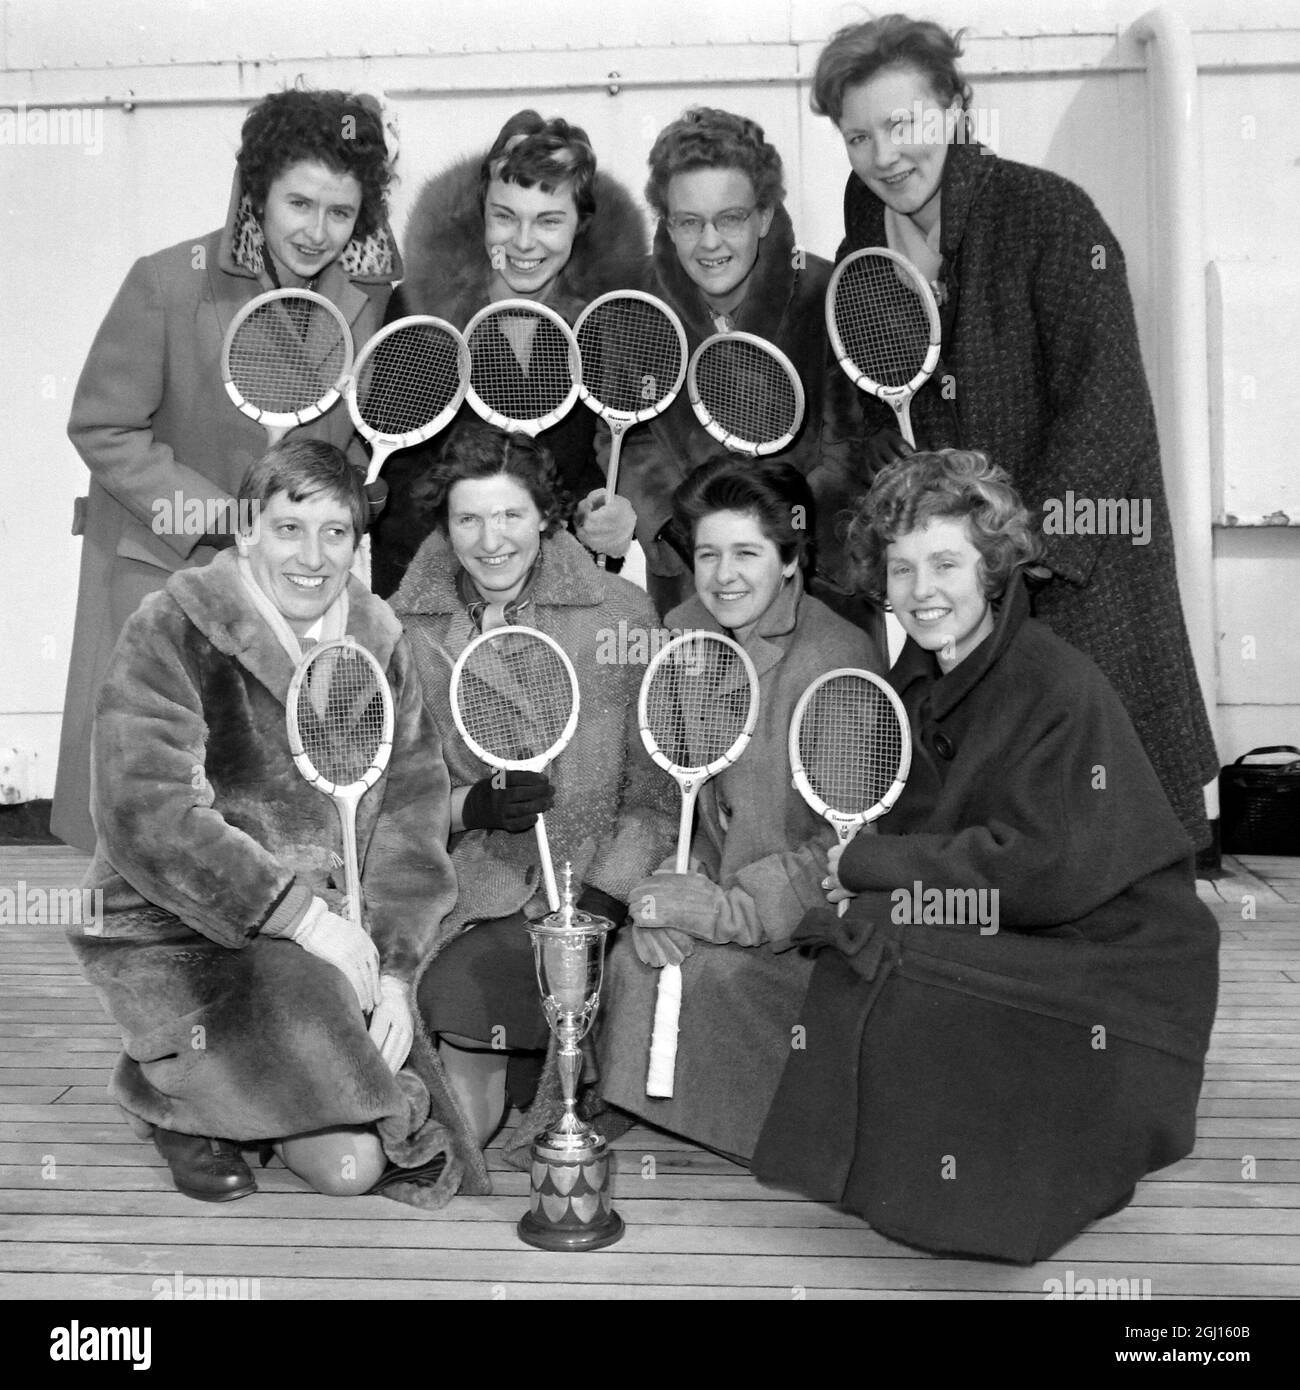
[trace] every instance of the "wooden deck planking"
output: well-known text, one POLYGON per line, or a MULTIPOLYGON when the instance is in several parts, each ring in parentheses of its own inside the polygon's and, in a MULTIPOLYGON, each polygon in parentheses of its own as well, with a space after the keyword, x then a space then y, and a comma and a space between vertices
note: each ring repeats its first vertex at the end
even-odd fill
MULTIPOLYGON (((1148 1278, 1155 1298, 1272 1298, 1300 1294, 1300 860, 1251 860, 1227 881, 1200 886, 1224 928, 1221 1003, 1209 1055, 1195 1152, 1142 1184, 1130 1207, 1083 1233, 1053 1259, 1028 1268, 927 1256, 886 1240, 852 1216, 759 1185, 740 1167, 671 1137, 638 1127, 615 1144, 615 1198, 629 1231, 620 1244, 582 1260, 534 1251, 518 1242, 513 1226, 526 1205, 527 1179, 489 1152, 497 1192, 488 1198, 457 1198, 441 1213, 422 1213, 376 1197, 336 1201, 314 1195, 279 1165, 258 1172, 259 1195, 227 1206, 202 1207, 176 1193, 152 1144, 137 1141, 104 1092, 117 1035, 77 971, 60 929, 31 923, 0 928, 0 1297, 140 1299, 175 1275, 258 1279, 260 1298, 452 1297, 573 1298, 1043 1298, 1047 1279, 1148 1278)), ((86 858, 61 847, 0 847, 0 884, 75 888, 86 858)))

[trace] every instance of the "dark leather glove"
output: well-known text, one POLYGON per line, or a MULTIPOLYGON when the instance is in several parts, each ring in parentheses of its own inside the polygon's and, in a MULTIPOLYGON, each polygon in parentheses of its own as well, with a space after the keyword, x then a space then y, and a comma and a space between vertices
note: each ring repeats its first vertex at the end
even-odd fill
POLYGON ((538 815, 550 809, 554 802, 554 791, 545 773, 512 770, 494 774, 474 784, 466 795, 462 808, 461 818, 465 829, 500 829, 514 834, 533 829, 538 815))
POLYGON ((609 920, 616 927, 620 926, 628 916, 628 904, 601 890, 590 885, 584 885, 576 903, 578 910, 609 920))
POLYGON ((869 475, 872 479, 881 471, 900 458, 908 457, 914 451, 900 432, 894 429, 886 428, 865 437, 863 441, 863 454, 869 475))

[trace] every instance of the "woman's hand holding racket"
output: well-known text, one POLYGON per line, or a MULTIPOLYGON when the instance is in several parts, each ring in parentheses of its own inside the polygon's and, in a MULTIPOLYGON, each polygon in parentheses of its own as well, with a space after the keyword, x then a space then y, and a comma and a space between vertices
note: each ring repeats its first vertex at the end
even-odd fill
POLYGON ((305 950, 332 965, 342 973, 354 990, 363 1013, 370 1013, 380 999, 380 964, 377 950, 368 934, 348 919, 331 912, 323 899, 314 897, 305 914, 294 926, 282 932, 270 931, 266 934, 293 941, 305 950))

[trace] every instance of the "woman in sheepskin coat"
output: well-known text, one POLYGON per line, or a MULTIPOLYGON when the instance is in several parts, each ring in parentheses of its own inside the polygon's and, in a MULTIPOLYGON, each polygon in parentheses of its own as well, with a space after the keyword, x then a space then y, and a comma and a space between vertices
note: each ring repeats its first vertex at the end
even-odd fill
MULTIPOLYGON (((660 220, 640 287, 668 302, 683 322, 690 352, 719 331, 744 331, 768 340, 789 357, 804 386, 805 420, 786 454, 807 477, 817 505, 816 560, 818 574, 830 587, 822 596, 857 621, 875 625, 863 603, 852 599, 842 567, 836 520, 868 482, 858 457, 862 418, 856 390, 830 353, 824 318, 824 298, 832 266, 799 246, 785 205, 781 158, 755 122, 725 111, 696 107, 661 132, 651 152, 646 197, 660 220), (724 236, 711 220, 699 231, 692 223, 752 208, 741 229, 724 236)), ((663 414, 628 432, 623 446, 620 486, 636 508, 638 538, 646 554, 652 595, 665 612, 691 593, 689 566, 664 538, 674 490, 700 462, 716 453, 719 443, 699 424, 684 389, 663 414)))
MULTIPOLYGON (((895 16, 842 30, 822 54, 814 81, 814 108, 832 117, 843 133, 853 169, 845 188, 845 237, 837 259, 860 247, 888 245, 908 255, 938 287, 943 327, 941 366, 913 402, 912 417, 919 446, 980 449, 1008 471, 1026 503, 1044 522, 1044 563, 1052 578, 1035 598, 1035 616, 1094 659, 1119 694, 1180 820, 1199 849, 1209 842, 1202 787, 1217 775, 1218 763, 1181 609, 1154 413, 1143 365, 1122 248, 1083 190, 1053 173, 1002 159, 969 138, 964 112, 971 93, 956 65, 961 49, 940 26, 895 16), (1146 533, 1096 534, 1094 526, 1076 527, 1072 499, 1127 501, 1148 510, 1146 533), (949 142, 889 121, 898 109, 932 118, 949 142)), ((876 424, 892 426, 891 411, 871 400, 876 424)))
MULTIPOLYGON (((585 132, 559 118, 544 121, 535 111, 524 111, 509 119, 487 154, 463 158, 425 184, 410 216, 404 240, 408 274, 390 307, 389 320, 409 314, 433 314, 463 330, 474 314, 494 300, 512 297, 538 299, 572 324, 589 302, 606 292, 635 285, 646 240, 644 217, 620 184, 600 171, 585 132)), ((374 586, 384 596, 396 589, 409 562, 432 529, 434 505, 429 486, 446 441, 446 434, 390 457, 382 473, 389 487, 388 506, 375 528, 374 586)), ((621 557, 631 540, 632 514, 626 503, 602 508, 604 474, 596 458, 597 415, 577 402, 567 415, 539 435, 554 457, 562 485, 573 500, 585 503, 575 518, 579 537, 592 549, 621 557)), ((477 418, 467 403, 457 419, 477 418)))
MULTIPOLYGON (((473 421, 455 429, 434 479, 438 522, 408 570, 393 604, 404 624, 432 718, 442 734, 453 796, 452 859, 461 891, 445 930, 468 933, 443 956, 427 960, 418 994, 428 1030, 496 1047, 495 1054, 442 1049, 454 1081, 464 1072, 472 1119, 477 1112, 484 1141, 501 1123, 504 1095, 487 1105, 482 1088, 505 1081, 476 1075, 505 1057, 501 1044, 524 1052, 545 1050, 550 1035, 541 1014, 525 921, 549 913, 532 824, 543 809, 556 874, 570 862, 578 905, 622 923, 630 890, 669 851, 677 820, 675 787, 643 751, 636 718, 637 694, 646 665, 660 637, 655 616, 643 591, 596 566, 581 545, 563 529, 553 465, 541 443, 473 421), (515 816, 478 805, 501 800, 490 769, 468 750, 456 729, 449 704, 451 665, 479 631, 509 623, 531 626, 554 638, 571 659, 579 682, 580 715, 575 735, 543 774, 518 774, 520 795, 538 795, 515 816), (518 547, 500 581, 481 564, 480 551, 497 552, 512 541, 464 541, 466 513, 472 518, 480 497, 520 504, 528 534, 509 532, 518 547), (493 604, 488 583, 508 583, 506 602, 493 604), (444 1010, 455 1007, 459 1028, 450 1026, 444 1010), (490 1030, 505 1026, 504 1040, 490 1030)), ((526 1089, 525 1067, 515 1067, 515 1078, 526 1089)))
MULTIPOLYGON (((280 285, 309 284, 342 310, 358 347, 377 330, 402 264, 386 220, 387 152, 373 99, 328 92, 288 92, 271 95, 253 108, 245 123, 225 227, 137 261, 95 337, 75 393, 68 433, 91 473, 90 495, 74 530, 84 535, 78 598, 51 827, 66 842, 88 851, 95 846, 90 814, 89 749, 95 699, 121 626, 148 593, 157 592, 178 569, 206 564, 232 538, 219 513, 234 497, 245 470, 266 451, 266 429, 235 409, 222 386, 220 355, 224 334, 238 311, 255 296, 280 285), (288 225, 288 241, 307 239, 330 250, 304 261, 281 233, 288 193, 310 200, 332 231, 288 225), (325 211, 341 193, 352 225, 344 236, 339 214, 325 211), (343 140, 339 133, 346 118, 355 121, 356 139, 343 140), (271 199, 272 248, 264 231, 271 199)), ((355 431, 341 404, 294 433, 348 447, 355 431)), ((354 443, 354 462, 364 466, 364 452, 354 443)))
POLYGON ((180 1190, 205 1200, 225 1200, 254 1190, 237 1144, 273 1140, 286 1163, 324 1192, 368 1191, 387 1157, 386 1194, 422 1206, 441 1206, 460 1185, 486 1191, 486 1176, 430 1049, 411 1028, 410 984, 420 962, 436 945, 457 893, 446 849, 448 785, 437 732, 423 707, 409 647, 391 610, 347 575, 366 505, 358 471, 330 444, 288 440, 256 466, 242 494, 260 507, 260 526, 204 567, 181 570, 129 620, 99 696, 94 738, 96 852, 85 883, 103 894, 103 921, 70 935, 78 959, 124 1036, 109 1092, 167 1157, 180 1190), (387 674, 395 706, 394 746, 387 771, 360 802, 356 833, 369 937, 342 918, 341 830, 336 805, 296 771, 287 739, 285 703, 302 636, 345 636, 371 651, 387 674))
POLYGON ((790 524, 795 508, 812 508, 807 483, 793 465, 778 459, 750 460, 728 455, 705 463, 678 492, 673 507, 684 534, 694 537, 697 593, 667 618, 671 629, 724 631, 741 642, 755 664, 759 685, 758 721, 751 742, 735 764, 704 784, 699 795, 690 873, 657 872, 632 889, 630 902, 635 929, 618 937, 609 957, 599 1038, 602 1095, 606 1101, 711 1148, 748 1160, 790 1051, 812 963, 779 947, 809 908, 821 904, 827 850, 837 836, 792 785, 787 745, 789 723, 798 698, 814 679, 837 667, 883 669, 872 639, 804 591, 800 563, 808 532, 790 524), (647 1066, 661 964, 682 964, 682 1004, 674 1096, 669 1100, 646 1096, 647 1066))
POLYGON ((1029 519, 1003 473, 976 454, 919 454, 881 474, 859 513, 868 582, 883 587, 910 638, 890 676, 909 714, 915 743, 910 778, 893 811, 841 853, 830 897, 854 896, 843 919, 823 907, 803 921, 789 944, 818 951, 805 1008, 806 1048, 791 1055, 752 1167, 763 1180, 847 1207, 889 1236, 927 1249, 1028 1262, 1048 1257, 1083 1227, 1126 1202, 1139 1178, 1186 1155, 1194 1144, 1196 1108, 1216 1001, 1218 926, 1195 892, 1188 841, 1114 691, 1093 662, 1031 618, 1017 565, 1033 557, 1029 519))

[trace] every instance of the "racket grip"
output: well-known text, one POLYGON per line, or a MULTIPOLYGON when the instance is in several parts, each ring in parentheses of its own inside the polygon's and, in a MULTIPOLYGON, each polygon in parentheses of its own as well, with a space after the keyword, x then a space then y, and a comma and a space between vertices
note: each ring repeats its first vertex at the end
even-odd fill
POLYGON ((668 1098, 673 1097, 682 989, 682 978, 680 965, 666 965, 660 970, 650 1048, 646 1093, 651 1097, 668 1098))
POLYGON ((552 913, 560 911, 560 900, 543 815, 538 814, 535 827, 548 904, 552 913))

